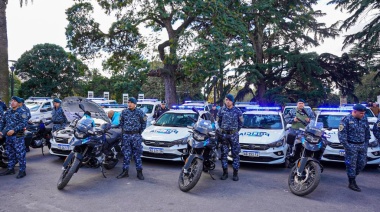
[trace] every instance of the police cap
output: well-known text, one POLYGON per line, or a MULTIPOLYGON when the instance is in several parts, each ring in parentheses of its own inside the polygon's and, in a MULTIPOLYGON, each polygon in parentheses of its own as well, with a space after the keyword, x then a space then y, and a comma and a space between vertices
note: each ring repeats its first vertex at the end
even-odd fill
POLYGON ((366 111, 366 107, 361 104, 357 104, 353 106, 353 109, 357 111, 364 112, 366 111))
POLYGON ((301 98, 297 100, 297 104, 299 102, 305 103, 305 100, 301 98))
POLYGON ((133 97, 131 97, 128 99, 128 103, 129 102, 136 104, 137 104, 137 100, 133 97))
POLYGON ((53 102, 57 103, 61 103, 61 100, 57 98, 54 98, 53 102))
POLYGON ((19 97, 15 96, 14 96, 10 99, 17 101, 15 102, 21 103, 21 99, 19 97))

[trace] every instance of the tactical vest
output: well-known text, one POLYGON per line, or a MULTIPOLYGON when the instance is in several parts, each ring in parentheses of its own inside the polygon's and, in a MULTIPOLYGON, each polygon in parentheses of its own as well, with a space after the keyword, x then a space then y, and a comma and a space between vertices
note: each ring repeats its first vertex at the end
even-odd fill
MULTIPOLYGON (((308 113, 305 113, 301 110, 296 109, 296 117, 300 120, 301 120, 306 123, 307 123, 306 118, 309 118, 307 114, 308 113)), ((305 125, 301 122, 300 121, 296 122, 293 121, 292 126, 290 126, 294 129, 298 130, 300 128, 304 128, 307 126, 305 125)))

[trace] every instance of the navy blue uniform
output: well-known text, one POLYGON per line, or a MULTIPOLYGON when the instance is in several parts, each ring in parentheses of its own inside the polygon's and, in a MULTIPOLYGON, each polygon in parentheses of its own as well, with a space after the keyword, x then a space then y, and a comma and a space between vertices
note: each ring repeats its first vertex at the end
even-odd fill
POLYGON ((26 166, 26 153, 24 140, 23 138, 24 134, 24 130, 27 125, 27 120, 26 122, 27 115, 25 111, 20 108, 14 109, 16 110, 10 109, 6 111, 0 122, 0 129, 3 134, 6 138, 6 149, 8 156, 9 160, 8 165, 8 170, 13 169, 18 161, 20 168, 20 172, 25 172, 26 166), (7 135, 7 131, 14 130, 14 134, 10 136, 7 135))
POLYGON ((27 115, 27 120, 28 122, 31 117, 31 113, 29 108, 24 105, 26 104, 23 104, 21 108, 22 109, 24 110, 27 115))
POLYGON ((368 145, 370 138, 370 130, 367 118, 365 117, 362 119, 358 119, 349 114, 343 118, 340 124, 338 134, 339 140, 345 148, 345 161, 347 174, 349 178, 354 178, 362 171, 366 164, 368 145))
POLYGON ((377 140, 380 141, 380 119, 378 119, 376 123, 373 127, 373 133, 377 140))
POLYGON ((165 107, 163 110, 161 106, 155 113, 153 116, 154 119, 156 120, 164 113, 168 111, 169 111, 169 109, 165 107))
POLYGON ((2 107, 0 107, 0 120, 1 120, 4 114, 4 111, 2 107))
POLYGON ((67 118, 65 116, 62 108, 61 107, 55 108, 54 106, 52 114, 53 129, 52 127, 53 132, 64 128, 67 122, 67 118))
POLYGON ((142 163, 141 159, 142 151, 142 138, 141 134, 146 127, 146 122, 147 118, 143 111, 138 108, 132 109, 134 110, 128 109, 124 109, 120 117, 120 125, 122 129, 123 133, 122 151, 124 155, 123 170, 128 170, 130 162, 132 155, 136 165, 136 170, 142 170, 142 163))
POLYGON ((232 167, 233 165, 234 170, 238 170, 240 166, 240 159, 239 154, 241 150, 239 140, 239 130, 241 129, 243 121, 243 117, 242 113, 239 108, 234 106, 230 109, 224 107, 220 109, 217 115, 217 121, 220 128, 218 135, 218 141, 222 143, 221 150, 221 160, 223 169, 227 169, 227 157, 229 150, 229 146, 231 146, 231 153, 233 158, 233 162, 232 167))

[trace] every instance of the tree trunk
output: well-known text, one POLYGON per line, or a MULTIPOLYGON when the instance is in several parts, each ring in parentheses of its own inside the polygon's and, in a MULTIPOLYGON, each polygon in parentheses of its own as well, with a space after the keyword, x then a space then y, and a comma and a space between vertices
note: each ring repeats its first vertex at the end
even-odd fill
POLYGON ((6 14, 6 0, 0 0, 0 96, 5 103, 8 103, 9 99, 9 77, 8 58, 8 42, 7 35, 6 14))
POLYGON ((176 90, 175 73, 177 66, 175 65, 164 65, 165 74, 162 75, 163 79, 164 79, 165 89, 165 100, 170 108, 172 105, 177 103, 176 98, 176 90))
POLYGON ((260 80, 260 82, 258 82, 257 87, 256 98, 255 96, 256 101, 257 101, 261 104, 266 103, 265 99, 263 98, 266 91, 266 84, 264 80, 260 80))

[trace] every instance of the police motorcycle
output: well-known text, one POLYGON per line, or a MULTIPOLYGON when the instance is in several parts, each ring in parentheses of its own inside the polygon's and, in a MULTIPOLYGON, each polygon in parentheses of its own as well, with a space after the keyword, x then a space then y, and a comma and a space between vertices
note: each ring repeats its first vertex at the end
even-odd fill
MULTIPOLYGON (((187 143, 187 150, 183 157, 185 164, 181 170, 178 181, 179 189, 184 192, 191 190, 197 183, 201 177, 202 171, 208 172, 213 180, 214 179, 211 174, 210 171, 215 169, 215 162, 218 160, 217 141, 215 133, 213 130, 211 121, 207 120, 199 119, 198 121, 194 120, 195 123, 194 126, 188 126, 189 129, 191 129, 189 137, 187 143)), ((197 110, 193 107, 193 111, 199 114, 197 110)))
MULTIPOLYGON (((73 176, 73 174, 78 172, 79 168, 84 166, 92 168, 100 168, 102 173, 105 178, 104 169, 111 169, 115 167, 118 162, 118 153, 115 148, 118 144, 117 133, 109 134, 111 127, 110 123, 104 123, 99 126, 101 127, 93 127, 93 120, 83 117, 76 113, 77 117, 70 125, 74 125, 74 134, 69 143, 74 147, 63 163, 62 172, 57 184, 57 188, 60 190, 64 188, 73 176)), ((79 104, 80 108, 85 111, 83 104, 79 104)))
POLYGON ((288 155, 290 161, 295 162, 292 168, 288 178, 288 184, 290 191, 294 194, 298 196, 304 196, 309 194, 315 190, 318 185, 320 181, 320 176, 323 171, 323 167, 320 163, 320 159, 327 144, 328 143, 327 138, 329 137, 323 130, 323 123, 317 122, 313 120, 304 128, 306 129, 300 128, 300 133, 296 137, 292 154, 288 155))
POLYGON ((48 146, 49 150, 51 145, 50 140, 52 136, 52 122, 50 121, 45 120, 41 120, 38 122, 28 123, 28 125, 24 134, 25 134, 25 143, 26 147, 31 147, 35 149, 37 148, 41 148, 42 153, 44 156, 43 146, 48 146))

